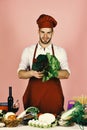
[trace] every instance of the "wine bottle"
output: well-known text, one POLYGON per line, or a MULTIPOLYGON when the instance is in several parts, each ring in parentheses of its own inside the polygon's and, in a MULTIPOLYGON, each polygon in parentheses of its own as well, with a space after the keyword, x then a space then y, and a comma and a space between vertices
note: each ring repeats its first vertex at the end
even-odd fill
POLYGON ((12 111, 13 103, 13 99, 14 101, 12 94, 12 88, 13 87, 9 86, 9 90, 8 103, 8 111, 11 112, 12 111))

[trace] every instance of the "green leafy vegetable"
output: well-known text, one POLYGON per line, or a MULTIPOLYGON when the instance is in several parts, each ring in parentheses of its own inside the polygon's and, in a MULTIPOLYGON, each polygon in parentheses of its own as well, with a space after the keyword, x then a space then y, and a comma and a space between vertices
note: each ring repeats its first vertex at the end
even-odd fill
POLYGON ((40 54, 37 58, 35 62, 33 64, 32 69, 38 71, 42 71, 46 68, 48 67, 48 59, 46 55, 44 55, 40 54))
POLYGON ((25 110, 19 114, 17 118, 20 119, 20 118, 24 118, 25 115, 29 113, 34 116, 38 116, 36 115, 40 112, 38 108, 36 107, 30 106, 32 107, 29 107, 25 110))
POLYGON ((26 114, 29 113, 33 115, 35 115, 39 113, 40 112, 38 108, 36 107, 30 106, 32 107, 28 107, 26 110, 26 114))
POLYGON ((64 120, 60 119, 59 121, 58 119, 58 124, 61 126, 67 126, 65 127, 70 126, 74 125, 74 122, 73 122, 69 120, 64 120))
POLYGON ((34 63, 33 64, 32 69, 38 71, 43 71, 44 75, 42 79, 43 82, 49 80, 50 78, 54 78, 58 76, 58 70, 60 70, 61 66, 60 68, 60 63, 56 57, 52 55, 49 54, 51 53, 48 53, 45 55, 40 54, 37 58, 36 62, 34 63))
POLYGON ((83 129, 83 126, 86 125, 87 127, 87 117, 86 117, 83 105, 79 102, 76 102, 74 106, 72 106, 74 107, 68 110, 63 113, 62 112, 61 119, 64 121, 74 122, 78 124, 79 124, 80 128, 83 129), (82 126, 82 127, 81 128, 81 126, 82 126))
POLYGON ((72 119, 73 121, 78 122, 83 118, 84 113, 84 109, 81 103, 77 102, 76 102, 74 106, 73 107, 73 108, 69 109, 71 110, 68 110, 61 115, 61 119, 65 120, 69 120, 72 119))

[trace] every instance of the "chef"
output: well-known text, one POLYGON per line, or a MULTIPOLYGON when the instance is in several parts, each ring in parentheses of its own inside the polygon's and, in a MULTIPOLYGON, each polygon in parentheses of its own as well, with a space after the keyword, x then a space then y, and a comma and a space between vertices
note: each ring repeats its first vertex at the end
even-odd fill
POLYGON ((64 97, 61 84, 60 79, 68 79, 70 74, 70 71, 68 63, 67 55, 65 50, 61 47, 53 43, 52 44, 52 39, 54 31, 54 27, 56 27, 57 23, 57 22, 52 16, 45 14, 43 14, 39 16, 39 17, 36 21, 36 22, 38 26, 38 36, 39 36, 37 44, 34 44, 29 46, 24 49, 22 54, 21 59, 18 70, 18 77, 21 79, 29 79, 28 84, 24 93, 23 97, 23 101, 24 109, 29 108, 27 107, 33 106, 39 108, 40 112, 43 113, 47 113, 60 114, 64 109, 64 97), (38 72, 34 70, 32 70, 32 66, 39 54, 45 54, 47 53, 51 53, 49 54, 53 55, 59 60, 61 68, 58 72, 58 76, 54 78, 52 78, 45 82, 42 82, 43 72, 38 72))

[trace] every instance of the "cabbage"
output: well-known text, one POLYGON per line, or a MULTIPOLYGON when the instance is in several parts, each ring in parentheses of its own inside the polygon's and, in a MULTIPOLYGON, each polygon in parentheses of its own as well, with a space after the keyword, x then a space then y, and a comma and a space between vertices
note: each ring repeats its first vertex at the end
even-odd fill
MULTIPOLYGON (((83 130, 84 127, 82 126, 86 125, 87 127, 87 119, 86 114, 84 110, 84 106, 79 102, 75 102, 74 106, 70 109, 61 114, 60 121, 62 121, 63 124, 64 122, 64 126, 66 121, 66 125, 69 125, 71 123, 75 123, 79 124, 79 125, 81 129, 81 125, 83 130)), ((58 123, 61 124, 61 122, 58 123)))

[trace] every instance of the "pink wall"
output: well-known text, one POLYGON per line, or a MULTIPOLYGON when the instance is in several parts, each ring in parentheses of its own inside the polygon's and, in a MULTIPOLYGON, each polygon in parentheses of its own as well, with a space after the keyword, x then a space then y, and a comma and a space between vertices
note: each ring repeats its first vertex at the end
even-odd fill
POLYGON ((65 48, 67 52, 71 71, 71 75, 69 79, 67 80, 61 80, 65 97, 65 108, 67 105, 67 101, 73 97, 74 96, 76 96, 87 95, 87 84, 86 79, 87 67, 86 69, 87 63, 86 57, 87 53, 87 43, 86 45, 87 39, 87 0, 54 0, 43 0, 45 1, 37 0, 25 0, 0 0, 0 89, 0 101, 5 101, 7 100, 8 92, 8 86, 11 85, 13 86, 13 95, 15 100, 19 98, 21 104, 19 112, 23 110, 22 101, 22 96, 26 87, 28 80, 22 80, 18 79, 17 74, 17 70, 20 59, 21 54, 24 48, 29 45, 35 43, 37 43, 38 39, 36 20, 40 14, 45 13, 46 13, 53 16, 54 18, 58 20, 58 25, 55 29, 55 34, 53 38, 53 42, 65 48))

